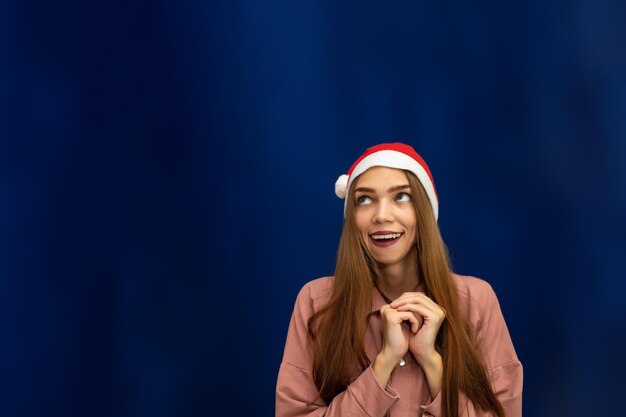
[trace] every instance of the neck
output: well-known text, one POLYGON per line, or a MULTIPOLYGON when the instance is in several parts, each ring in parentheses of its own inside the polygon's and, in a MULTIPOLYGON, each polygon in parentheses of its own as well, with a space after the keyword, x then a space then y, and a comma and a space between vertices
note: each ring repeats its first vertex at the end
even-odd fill
POLYGON ((381 265, 381 278, 378 283, 378 287, 385 297, 392 301, 396 299, 405 292, 414 292, 420 283, 419 278, 419 271, 416 251, 415 255, 396 264, 385 265, 381 265))

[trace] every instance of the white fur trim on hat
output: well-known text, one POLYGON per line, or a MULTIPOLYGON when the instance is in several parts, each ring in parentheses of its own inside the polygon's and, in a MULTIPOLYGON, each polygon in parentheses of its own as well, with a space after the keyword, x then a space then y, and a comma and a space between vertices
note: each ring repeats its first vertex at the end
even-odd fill
POLYGON ((348 179, 348 175, 344 174, 343 174, 338 177, 338 178, 335 184, 335 194, 341 199, 345 199, 346 195, 347 195, 348 179))
MULTIPOLYGON (((431 181, 429 176, 424 167, 411 157, 401 152, 393 150, 382 150, 369 155, 361 160, 353 170, 346 185, 346 190, 348 190, 354 179, 371 167, 380 166, 407 170, 415 174, 425 190, 430 202, 436 221, 438 218, 438 202, 433 183, 431 181)), ((347 202, 347 198, 344 203, 344 216, 347 202)))

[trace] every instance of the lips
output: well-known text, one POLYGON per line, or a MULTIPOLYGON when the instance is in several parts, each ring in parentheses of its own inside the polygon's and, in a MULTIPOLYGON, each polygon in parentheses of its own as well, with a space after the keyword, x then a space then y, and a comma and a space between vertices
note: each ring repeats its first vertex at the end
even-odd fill
POLYGON ((382 230, 384 231, 378 231, 373 233, 369 235, 369 237, 373 243, 375 245, 379 247, 387 247, 392 245, 396 243, 405 233, 392 231, 382 230))

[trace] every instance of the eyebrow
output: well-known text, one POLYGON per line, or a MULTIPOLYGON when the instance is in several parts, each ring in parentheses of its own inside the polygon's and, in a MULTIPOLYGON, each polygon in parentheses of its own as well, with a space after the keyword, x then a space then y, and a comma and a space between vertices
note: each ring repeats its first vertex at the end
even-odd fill
MULTIPOLYGON (((398 185, 390 187, 387 191, 388 192, 392 192, 405 189, 410 188, 410 184, 405 184, 403 185, 398 185)), ((364 192, 375 193, 375 190, 371 188, 363 187, 359 187, 354 191, 357 192, 364 192)))

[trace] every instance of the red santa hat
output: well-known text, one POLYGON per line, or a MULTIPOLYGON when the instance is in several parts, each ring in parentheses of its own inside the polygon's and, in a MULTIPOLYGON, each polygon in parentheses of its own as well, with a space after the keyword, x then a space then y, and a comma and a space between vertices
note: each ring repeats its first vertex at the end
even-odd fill
POLYGON ((384 143, 369 148, 354 162, 346 174, 341 175, 337 180, 335 184, 335 192, 338 197, 345 200, 344 207, 345 214, 346 195, 348 190, 354 179, 371 167, 378 166, 407 170, 416 175, 428 195, 435 219, 438 219, 438 200, 431 173, 426 163, 423 159, 411 146, 400 143, 384 143))

